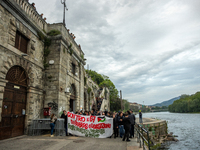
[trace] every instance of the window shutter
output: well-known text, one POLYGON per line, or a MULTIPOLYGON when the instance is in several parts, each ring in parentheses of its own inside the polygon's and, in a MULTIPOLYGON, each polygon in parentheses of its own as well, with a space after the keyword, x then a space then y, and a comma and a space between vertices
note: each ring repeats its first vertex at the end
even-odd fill
POLYGON ((22 35, 21 36, 20 49, 20 51, 24 52, 22 53, 27 53, 27 49, 28 39, 22 35))
POLYGON ((19 49, 19 43, 20 35, 18 31, 16 33, 15 44, 15 48, 19 49))

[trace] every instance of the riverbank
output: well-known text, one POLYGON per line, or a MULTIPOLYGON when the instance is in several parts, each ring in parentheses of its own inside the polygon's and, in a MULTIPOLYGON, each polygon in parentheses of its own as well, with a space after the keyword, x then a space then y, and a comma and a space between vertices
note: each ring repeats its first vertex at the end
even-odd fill
POLYGON ((142 125, 144 129, 145 128, 149 133, 149 135, 152 145, 156 145, 165 142, 163 141, 166 136, 167 136, 168 132, 167 130, 168 130, 167 124, 166 120, 161 120, 149 118, 144 118, 142 119, 143 123, 139 123, 139 118, 136 118, 136 123, 142 125))
POLYGON ((179 136, 176 138, 180 141, 176 142, 169 142, 167 143, 169 150, 174 150, 178 149, 185 150, 195 150, 200 149, 200 141, 199 136, 200 130, 199 126, 200 120, 200 114, 198 113, 179 113, 161 112, 157 112, 155 113, 143 113, 143 117, 146 118, 155 118, 161 120, 165 120, 167 121, 168 129, 168 133, 173 132, 173 134, 179 136))

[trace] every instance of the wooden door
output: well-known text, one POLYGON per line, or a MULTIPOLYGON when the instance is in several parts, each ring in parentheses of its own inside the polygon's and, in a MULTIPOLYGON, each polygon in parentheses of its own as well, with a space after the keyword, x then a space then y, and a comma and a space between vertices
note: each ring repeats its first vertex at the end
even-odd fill
POLYGON ((4 91, 3 105, 2 108, 2 120, 0 124, 0 139, 5 139, 22 135, 24 134, 24 128, 25 114, 22 114, 25 112, 26 108, 26 87, 21 86, 10 83, 7 83, 6 87, 4 91))
POLYGON ((4 91, 3 103, 2 108, 2 113, 1 118, 2 116, 2 120, 0 123, 0 140, 9 138, 19 136, 24 134, 25 114, 26 107, 27 91, 26 93, 27 78, 25 72, 22 68, 18 66, 14 66, 9 70, 7 75, 6 78, 9 82, 7 83, 5 88, 4 91))

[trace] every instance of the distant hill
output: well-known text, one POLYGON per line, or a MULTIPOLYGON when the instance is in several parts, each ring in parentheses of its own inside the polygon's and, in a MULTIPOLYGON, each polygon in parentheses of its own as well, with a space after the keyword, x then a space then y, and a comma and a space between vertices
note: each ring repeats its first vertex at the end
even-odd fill
POLYGON ((177 97, 176 97, 166 101, 164 101, 161 103, 157 103, 153 105, 149 105, 152 106, 157 106, 162 107, 163 106, 167 106, 171 105, 174 101, 180 99, 180 96, 179 96, 177 97))

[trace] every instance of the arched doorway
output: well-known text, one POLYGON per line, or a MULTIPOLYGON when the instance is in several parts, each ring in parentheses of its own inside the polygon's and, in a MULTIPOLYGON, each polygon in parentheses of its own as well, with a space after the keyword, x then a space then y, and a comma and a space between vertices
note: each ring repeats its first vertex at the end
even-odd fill
POLYGON ((0 123, 0 140, 9 138, 19 136, 24 134, 25 116, 27 93, 28 77, 25 71, 22 67, 18 66, 15 66, 11 67, 6 76, 6 80, 8 81, 4 90, 3 104, 2 107, 2 120, 0 123))
POLYGON ((74 111, 72 112, 74 112, 75 110, 75 106, 76 92, 75 86, 73 83, 70 88, 70 94, 71 92, 70 99, 70 112, 74 111))

